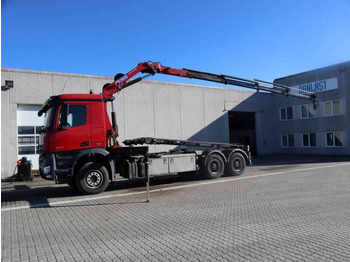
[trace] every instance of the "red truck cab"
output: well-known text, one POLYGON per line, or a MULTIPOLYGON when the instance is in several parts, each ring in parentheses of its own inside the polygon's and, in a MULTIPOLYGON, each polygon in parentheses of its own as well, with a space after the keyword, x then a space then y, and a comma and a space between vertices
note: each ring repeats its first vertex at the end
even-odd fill
POLYGON ((70 179, 73 175, 74 167, 82 155, 88 155, 101 154, 104 156, 108 155, 110 150, 118 146, 117 138, 117 132, 113 127, 108 116, 106 103, 100 94, 61 94, 63 95, 53 96, 48 99, 38 114, 45 114, 44 124, 41 131, 39 146, 42 146, 42 152, 39 158, 39 168, 41 176, 45 179, 54 180, 59 183, 71 183, 70 179))

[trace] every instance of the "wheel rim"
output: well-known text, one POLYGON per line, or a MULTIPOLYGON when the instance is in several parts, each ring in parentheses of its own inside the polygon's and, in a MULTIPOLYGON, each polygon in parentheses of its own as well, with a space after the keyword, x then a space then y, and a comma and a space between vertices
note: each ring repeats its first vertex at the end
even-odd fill
POLYGON ((215 160, 212 161, 209 166, 211 172, 216 175, 216 174, 220 173, 222 168, 220 163, 219 161, 215 159, 215 160))
POLYGON ((92 188, 96 188, 100 186, 103 182, 103 176, 101 172, 97 171, 92 171, 88 173, 87 173, 85 177, 85 182, 88 187, 92 188))
POLYGON ((232 164, 233 170, 238 171, 240 171, 242 168, 242 162, 240 158, 235 158, 232 162, 232 164))

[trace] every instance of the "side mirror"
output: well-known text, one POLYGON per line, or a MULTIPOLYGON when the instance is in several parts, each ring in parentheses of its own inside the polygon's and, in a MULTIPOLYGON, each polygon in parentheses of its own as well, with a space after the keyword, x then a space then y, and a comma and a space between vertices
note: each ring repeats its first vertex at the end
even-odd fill
POLYGON ((45 126, 41 126, 39 132, 39 134, 47 132, 46 131, 45 126))
POLYGON ((58 128, 63 129, 68 129, 69 127, 68 120, 67 122, 69 111, 69 105, 67 103, 63 103, 61 107, 60 114, 59 122, 58 124, 58 128))

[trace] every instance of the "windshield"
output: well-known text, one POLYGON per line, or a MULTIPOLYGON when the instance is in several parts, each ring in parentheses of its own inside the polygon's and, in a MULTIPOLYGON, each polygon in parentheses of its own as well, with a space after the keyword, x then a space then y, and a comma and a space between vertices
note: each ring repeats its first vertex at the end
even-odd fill
POLYGON ((45 113, 44 120, 42 131, 44 131, 44 132, 53 128, 54 120, 55 115, 56 107, 52 107, 45 113))

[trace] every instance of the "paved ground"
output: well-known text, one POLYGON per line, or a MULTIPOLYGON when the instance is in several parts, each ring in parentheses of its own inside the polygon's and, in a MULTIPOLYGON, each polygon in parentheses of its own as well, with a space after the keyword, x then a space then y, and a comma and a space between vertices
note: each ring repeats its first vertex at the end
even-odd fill
POLYGON ((141 183, 123 182, 100 195, 90 196, 79 196, 64 185, 55 185, 36 179, 32 182, 2 183, 2 247, 2 261, 350 261, 350 162, 346 158, 291 157, 265 157, 254 160, 255 166, 247 168, 245 174, 240 177, 226 177, 216 180, 187 179, 176 177, 152 181, 151 203, 145 203, 146 195, 141 183))

